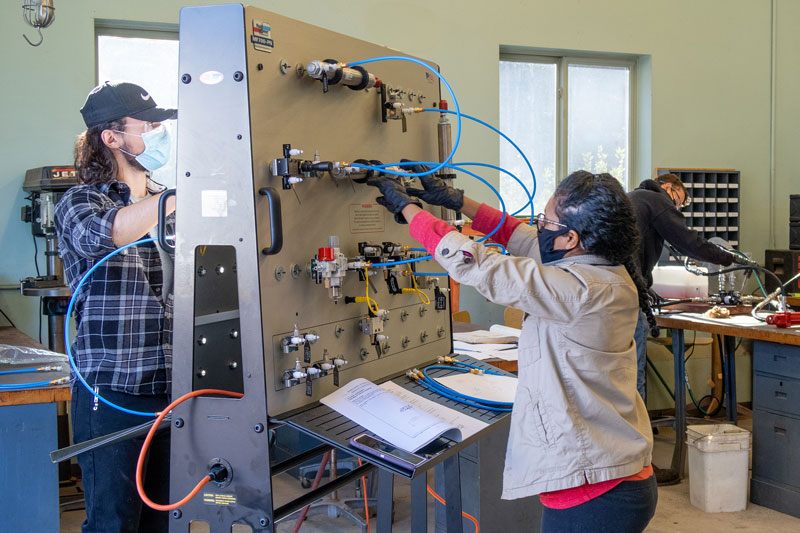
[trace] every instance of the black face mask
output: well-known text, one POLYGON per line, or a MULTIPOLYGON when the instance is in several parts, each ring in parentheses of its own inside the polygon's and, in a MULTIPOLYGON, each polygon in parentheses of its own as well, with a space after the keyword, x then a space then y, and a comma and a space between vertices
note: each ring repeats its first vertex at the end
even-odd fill
POLYGON ((538 229, 538 244, 542 262, 544 264, 562 259, 569 250, 565 249, 559 250, 554 250, 554 241, 556 237, 563 235, 569 232, 571 228, 561 228, 558 230, 538 229))

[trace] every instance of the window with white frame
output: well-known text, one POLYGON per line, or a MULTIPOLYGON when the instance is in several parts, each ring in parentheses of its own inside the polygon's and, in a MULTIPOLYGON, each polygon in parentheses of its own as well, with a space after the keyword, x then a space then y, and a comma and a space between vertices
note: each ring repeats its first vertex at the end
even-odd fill
MULTIPOLYGON (((122 21, 107 21, 96 23, 97 84, 110 80, 125 80, 138 84, 147 90, 159 107, 170 108, 177 108, 178 90, 178 25, 133 23, 122 21)), ((169 187, 174 187, 176 180, 176 120, 164 121, 173 143, 170 159, 166 165, 151 174, 153 180, 169 187)))
MULTIPOLYGON (((575 170, 584 169, 594 173, 609 172, 628 188, 630 170, 635 155, 633 139, 633 120, 636 58, 549 56, 518 54, 501 54, 499 72, 500 92, 500 130, 507 134, 525 153, 536 175, 535 212, 541 212, 560 180, 575 170)), ((512 145, 500 139, 500 166, 512 172, 532 191, 533 180, 524 159, 512 145)), ((509 213, 517 213, 528 201, 522 188, 513 178, 501 174, 500 187, 509 213)), ((530 214, 529 208, 518 214, 530 214)))

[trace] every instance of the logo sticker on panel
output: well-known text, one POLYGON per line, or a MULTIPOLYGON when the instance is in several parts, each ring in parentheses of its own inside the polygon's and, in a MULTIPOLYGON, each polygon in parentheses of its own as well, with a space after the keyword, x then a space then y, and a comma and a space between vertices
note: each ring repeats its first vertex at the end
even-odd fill
POLYGON ((271 27, 268 22, 253 20, 251 40, 255 50, 267 52, 272 52, 274 45, 274 41, 271 37, 271 27))

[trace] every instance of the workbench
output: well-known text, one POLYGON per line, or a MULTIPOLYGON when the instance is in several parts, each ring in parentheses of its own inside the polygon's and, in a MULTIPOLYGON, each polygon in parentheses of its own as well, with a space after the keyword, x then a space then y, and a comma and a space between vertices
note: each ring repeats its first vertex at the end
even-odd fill
MULTIPOLYGON (((685 446, 687 418, 686 412, 685 363, 684 330, 690 330, 718 334, 723 338, 723 368, 726 417, 734 425, 737 421, 737 412, 735 366, 735 341, 736 337, 757 340, 753 356, 753 362, 756 373, 765 368, 770 375, 780 371, 770 368, 766 360, 771 352, 777 348, 784 361, 787 356, 796 357, 800 366, 800 327, 780 328, 759 322, 748 315, 741 315, 723 319, 706 318, 696 313, 684 313, 682 314, 657 315, 656 319, 659 326, 672 329, 672 349, 674 362, 675 390, 675 417, 671 422, 676 432, 676 441, 671 466, 678 474, 682 476, 686 450, 685 446)), ((761 421, 757 420, 760 409, 757 398, 765 397, 755 386, 753 394, 754 404, 754 449, 753 476, 755 481, 759 474, 758 461, 758 428, 761 421)), ((756 501, 757 495, 753 502, 773 507, 764 501, 756 501)), ((795 482, 800 487, 800 476, 795 482)), ((772 507, 783 511, 783 508, 772 507)))
MULTIPOLYGON (((49 452, 58 448, 57 429, 57 402, 70 402, 71 397, 69 384, 59 386, 15 391, 0 391, 0 478, 3 482, 0 491, 0 529, 4 531, 23 531, 50 532, 59 530, 59 498, 58 467, 49 460, 49 452)), ((41 344, 12 327, 0 327, 0 344, 44 348, 41 344)), ((64 363, 65 370, 59 373, 42 373, 2 376, 4 383, 13 383, 49 380, 68 374, 68 364, 64 363)), ((0 365, 0 371, 30 367, 45 366, 40 364, 0 365)))

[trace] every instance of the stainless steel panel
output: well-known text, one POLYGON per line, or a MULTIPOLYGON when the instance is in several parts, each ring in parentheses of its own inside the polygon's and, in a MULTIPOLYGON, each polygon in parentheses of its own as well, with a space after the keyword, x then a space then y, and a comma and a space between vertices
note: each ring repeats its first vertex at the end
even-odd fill
MULTIPOLYGON (((171 448, 171 500, 175 501, 189 493, 208 471, 210 459, 221 458, 232 465, 233 482, 224 488, 208 483, 199 495, 180 508, 171 520, 171 532, 186 532, 191 519, 208 521, 212 531, 230 530, 231 523, 239 521, 259 530, 271 531, 272 501, 268 446, 267 416, 264 406, 265 399, 260 311, 261 299, 257 289, 258 269, 258 252, 253 213, 255 208, 251 160, 247 72, 244 38, 244 11, 241 4, 181 9, 179 70, 185 82, 179 84, 179 106, 177 164, 177 198, 173 380, 173 398, 192 390, 195 323, 195 255, 198 248, 208 245, 229 245, 235 248, 240 312, 241 339, 244 399, 209 397, 194 398, 174 409, 171 448), (224 191, 229 217, 203 217, 202 198, 216 195, 203 191, 224 191), (218 70, 224 76, 221 82, 213 85, 200 82, 202 73, 218 70), (243 73, 242 81, 236 81, 235 72, 243 73), (255 424, 261 424, 261 431, 254 431, 255 424), (259 526, 263 519, 268 527, 259 526)), ((209 319, 207 306, 202 305, 198 308, 206 323, 209 319)))

